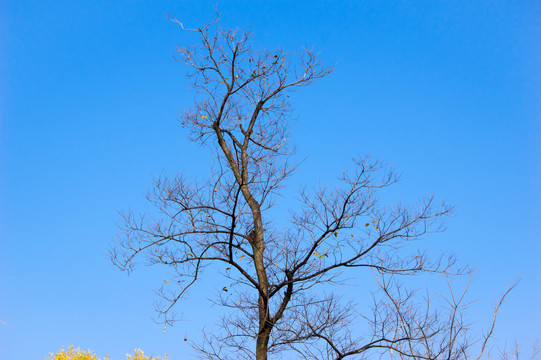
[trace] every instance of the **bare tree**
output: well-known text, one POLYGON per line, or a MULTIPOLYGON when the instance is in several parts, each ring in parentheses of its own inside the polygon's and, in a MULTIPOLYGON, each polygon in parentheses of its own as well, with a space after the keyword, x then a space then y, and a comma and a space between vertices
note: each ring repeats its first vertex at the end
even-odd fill
POLYGON ((156 210, 154 214, 139 215, 129 212, 123 215, 123 233, 111 254, 114 264, 129 271, 140 257, 151 264, 165 265, 174 271, 176 279, 159 290, 165 305, 159 309, 165 326, 173 323, 172 308, 199 279, 204 267, 213 266, 236 285, 223 288, 218 303, 225 307, 221 334, 205 335, 206 342, 194 345, 204 357, 211 359, 245 358, 262 360, 271 355, 289 354, 308 359, 343 359, 347 357, 363 358, 375 353, 422 359, 446 359, 467 358, 468 338, 463 337, 465 326, 460 317, 461 299, 449 302, 449 318, 443 318, 441 311, 433 311, 428 300, 424 308, 413 302, 414 293, 404 290, 395 279, 422 273, 455 273, 453 257, 431 259, 421 252, 405 255, 402 249, 423 235, 442 230, 442 221, 452 210, 430 198, 413 207, 380 205, 378 194, 396 181, 395 173, 383 164, 366 158, 355 160, 351 169, 340 176, 337 188, 320 187, 301 190, 297 210, 290 209, 288 217, 278 219, 270 215, 284 182, 296 169, 295 150, 288 141, 288 122, 292 109, 288 94, 329 74, 331 69, 320 64, 317 55, 310 49, 292 57, 281 50, 267 51, 253 47, 250 32, 217 28, 216 21, 198 29, 186 29, 178 19, 171 19, 186 31, 198 34, 200 41, 197 46, 177 48, 178 53, 191 70, 188 76, 199 99, 182 117, 182 125, 190 130, 192 141, 209 146, 215 153, 211 176, 205 181, 191 180, 183 175, 157 178, 148 198, 156 210), (342 284, 345 274, 372 270, 377 277, 381 295, 367 314, 361 316, 354 304, 333 294, 331 285, 342 284), (364 318, 372 331, 355 337, 350 324, 364 318))

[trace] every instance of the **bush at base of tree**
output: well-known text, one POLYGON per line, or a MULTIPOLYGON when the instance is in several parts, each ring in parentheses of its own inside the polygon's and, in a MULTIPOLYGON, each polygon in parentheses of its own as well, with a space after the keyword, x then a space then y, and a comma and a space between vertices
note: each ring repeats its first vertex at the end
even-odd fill
MULTIPOLYGON (((67 350, 62 349, 61 351, 55 354, 50 354, 45 360, 110 360, 108 356, 106 356, 102 359, 100 359, 93 353, 89 350, 85 351, 79 348, 75 349, 73 345, 70 345, 67 350)), ((151 355, 145 355, 143 351, 139 349, 135 349, 133 355, 127 354, 126 355, 127 360, 167 360, 167 354, 164 358, 158 357, 154 357, 151 355)))
POLYGON ((168 358, 166 354, 163 359, 160 357, 153 357, 152 355, 146 356, 143 351, 139 349, 135 349, 137 350, 134 350, 134 355, 126 354, 127 358, 127 360, 167 360, 168 358))

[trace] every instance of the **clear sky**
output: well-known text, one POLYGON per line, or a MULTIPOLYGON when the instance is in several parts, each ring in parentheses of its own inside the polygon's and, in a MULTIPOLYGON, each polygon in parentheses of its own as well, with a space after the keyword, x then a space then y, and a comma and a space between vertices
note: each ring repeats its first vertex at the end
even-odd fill
MULTIPOLYGON (((40 359, 70 343, 120 360, 136 347, 179 360, 193 354, 181 338, 194 337, 204 325, 212 326, 216 309, 205 301, 209 294, 197 289, 178 310, 187 319, 165 333, 153 320, 154 292, 167 274, 162 270, 142 267, 129 276, 112 266, 106 254, 117 232, 118 211, 130 208, 145 209, 143 196, 151 184, 152 176, 166 170, 198 175, 207 172, 209 152, 189 142, 178 122, 178 114, 194 100, 185 77, 186 66, 172 59, 175 44, 193 45, 197 39, 166 19, 165 13, 175 15, 194 28, 213 18, 213 1, 135 1, 4 0, 0 5, 0 360, 40 359)), ((523 279, 502 310, 496 333, 498 342, 541 339, 541 209, 541 3, 537 1, 423 1, 220 1, 223 26, 253 29, 256 44, 294 52, 303 46, 313 47, 327 64, 335 65, 335 73, 295 95, 296 117, 293 138, 301 157, 308 156, 294 183, 332 182, 353 156, 368 154, 393 164, 403 175, 395 190, 396 199, 408 202, 433 193, 457 208, 446 232, 430 238, 432 250, 455 251, 460 260, 478 269, 472 288, 476 328, 488 323, 495 298, 518 276, 523 279)), ((207 290, 221 283, 207 273, 207 290)))

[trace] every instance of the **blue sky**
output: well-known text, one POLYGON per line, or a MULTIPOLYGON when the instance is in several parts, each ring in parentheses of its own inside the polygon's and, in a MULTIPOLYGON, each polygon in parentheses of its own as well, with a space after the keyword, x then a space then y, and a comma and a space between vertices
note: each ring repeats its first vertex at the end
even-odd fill
MULTIPOLYGON (((201 175, 207 172, 209 152, 188 141, 177 120, 179 113, 193 102, 182 64, 173 60, 174 46, 194 44, 197 39, 167 20, 165 14, 173 14, 194 28, 213 18, 213 1, 52 1, 6 0, 0 7, 0 360, 37 359, 72 344, 120 359, 136 347, 179 360, 192 353, 181 338, 195 336, 204 325, 212 326, 217 309, 204 302, 221 280, 208 276, 204 283, 207 287, 194 291, 179 310, 187 319, 164 333, 153 321, 154 289, 161 285, 165 271, 142 267, 129 276, 112 267, 106 254, 117 232, 118 211, 129 208, 145 209, 144 197, 153 176, 165 170, 201 175)), ((541 5, 536 1, 229 1, 218 4, 224 26, 252 29, 257 45, 295 52, 303 46, 313 47, 327 64, 335 65, 334 74, 295 94, 296 119, 291 126, 300 157, 309 156, 292 183, 332 182, 353 156, 367 154, 393 164, 403 177, 392 193, 396 200, 411 202, 431 193, 455 206, 457 215, 448 221, 448 230, 429 239, 431 251, 455 251, 461 261, 478 269, 472 288, 475 327, 488 323, 494 299, 518 276, 523 280, 504 306, 495 336, 499 342, 540 338, 541 304, 541 210, 541 104, 541 5)))

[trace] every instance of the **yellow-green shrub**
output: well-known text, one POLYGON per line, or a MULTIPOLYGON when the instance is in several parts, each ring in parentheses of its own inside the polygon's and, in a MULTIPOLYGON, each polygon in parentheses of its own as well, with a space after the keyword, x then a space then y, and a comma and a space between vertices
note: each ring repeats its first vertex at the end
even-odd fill
MULTIPOLYGON (((100 360, 97 356, 89 350, 84 351, 79 348, 75 349, 73 345, 69 346, 67 350, 62 349, 59 353, 54 354, 50 354, 45 360, 100 360)), ((139 349, 134 350, 134 355, 126 354, 127 360, 167 360, 167 354, 164 358, 149 356, 145 355, 143 351, 139 349)), ((109 360, 109 356, 107 356, 101 360, 109 360)))
MULTIPOLYGON (((73 345, 69 346, 67 350, 62 349, 59 353, 54 354, 49 354, 49 357, 45 360, 99 360, 96 355, 90 352, 90 350, 83 351, 80 348, 74 349, 73 345)), ((102 360, 110 360, 107 356, 102 360)))

